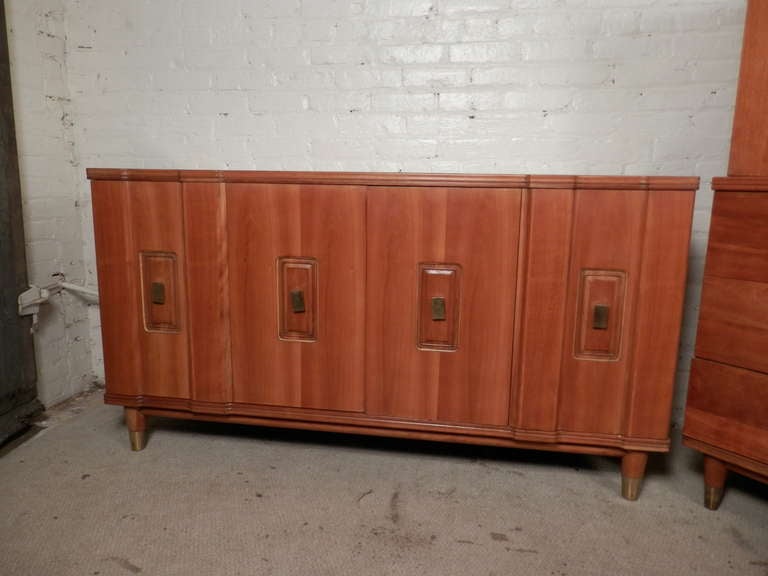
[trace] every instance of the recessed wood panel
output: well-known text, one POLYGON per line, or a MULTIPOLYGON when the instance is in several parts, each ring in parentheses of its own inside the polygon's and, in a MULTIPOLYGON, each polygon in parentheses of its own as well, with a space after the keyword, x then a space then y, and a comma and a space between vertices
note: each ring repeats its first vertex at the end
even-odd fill
POLYGON ((647 192, 637 191, 630 193, 606 190, 576 190, 566 316, 566 337, 569 343, 563 347, 559 401, 558 426, 562 430, 611 434, 619 434, 622 430, 628 375, 628 358, 625 350, 619 350, 619 354, 609 362, 601 358, 574 355, 574 344, 582 327, 579 323, 579 309, 582 305, 579 288, 583 270, 608 270, 626 275, 626 282, 623 307, 625 320, 617 337, 625 341, 632 335, 636 280, 639 276, 647 198, 647 192))
POLYGON ((92 203, 99 288, 101 327, 107 390, 113 393, 136 396, 141 394, 143 381, 139 331, 143 329, 141 301, 138 267, 138 254, 134 250, 130 199, 127 182, 99 181, 92 183, 92 203))
POLYGON ((654 190, 649 192, 642 252, 642 261, 636 293, 637 299, 632 340, 627 342, 632 358, 625 415, 625 436, 648 439, 668 438, 680 333, 682 323, 694 197, 693 192, 676 190, 654 190))
POLYGON ((577 312, 574 354, 577 358, 615 360, 619 357, 623 325, 626 276, 625 272, 590 270, 581 270, 580 303, 577 312))
POLYGON ((238 247, 230 250, 230 269, 234 398, 236 402, 354 411, 363 410, 365 289, 365 188, 352 186, 243 184, 227 184, 229 245, 238 247), (278 309, 285 304, 279 293, 278 260, 285 255, 310 259, 317 262, 317 317, 315 341, 281 340, 278 309))
POLYGON ((186 273, 188 284, 190 355, 190 365, 193 399, 206 402, 228 403, 232 401, 232 379, 230 341, 230 316, 226 198, 224 185, 216 183, 184 183, 183 188, 186 261, 186 273))
POLYGON ((313 341, 317 340, 317 328, 316 324, 317 314, 317 261, 313 259, 284 257, 278 259, 278 280, 279 316, 278 325, 279 337, 284 340, 313 341))
POLYGON ((529 194, 528 225, 524 279, 524 304, 521 314, 520 362, 515 410, 517 427, 525 430, 554 431, 557 426, 558 396, 565 325, 566 300, 571 241, 574 191, 569 189, 539 189, 529 194))
POLYGON ((368 196, 367 369, 367 411, 371 414, 424 420, 504 425, 508 422, 510 374, 514 320, 515 284, 521 196, 519 189, 371 187, 368 196), (461 267, 460 327, 457 349, 449 353, 419 349, 417 340, 418 322, 430 306, 419 298, 419 264, 435 262, 456 264, 461 267))
POLYGON ((768 372, 768 284, 705 276, 703 287, 695 356, 764 372, 768 372))
POLYGON ((707 255, 706 275, 762 282, 768 282, 768 193, 746 192, 716 192, 713 206, 707 255))
POLYGON ((184 319, 186 314, 186 293, 183 263, 185 255, 183 240, 183 225, 180 184, 171 182, 128 182, 122 183, 94 182, 93 196, 105 361, 105 371, 110 391, 127 394, 149 394, 163 397, 184 398, 189 396, 188 343, 184 319), (166 286, 165 295, 173 301, 174 312, 165 311, 161 305, 149 305, 149 315, 162 323, 172 319, 177 327, 171 330, 153 331, 145 323, 144 297, 150 297, 152 278, 174 284, 171 293, 166 286), (140 254, 176 254, 176 273, 165 257, 150 261, 149 284, 143 284, 140 254))
POLYGON ((445 264, 425 264, 419 264, 419 290, 418 347, 423 350, 451 351, 457 349, 459 342, 459 336, 461 301, 461 269, 459 265, 445 264))
MULTIPOLYGON (((186 287, 184 263, 186 258, 184 239, 181 188, 180 183, 144 182, 129 182, 128 187, 132 225, 134 254, 151 253, 175 254, 177 270, 174 289, 179 321, 177 330, 161 332, 142 330, 140 334, 140 345, 143 363, 143 393, 161 396, 184 398, 189 397, 189 365, 188 334, 185 321, 186 313, 186 287)), ((140 277, 140 266, 134 264, 134 274, 140 277)), ((137 320, 143 324, 143 318, 137 320)))
POLYGON ((142 291, 145 330, 161 332, 178 332, 180 327, 178 288, 178 270, 176 254, 167 252, 149 252, 145 251, 140 253, 139 263, 142 291))

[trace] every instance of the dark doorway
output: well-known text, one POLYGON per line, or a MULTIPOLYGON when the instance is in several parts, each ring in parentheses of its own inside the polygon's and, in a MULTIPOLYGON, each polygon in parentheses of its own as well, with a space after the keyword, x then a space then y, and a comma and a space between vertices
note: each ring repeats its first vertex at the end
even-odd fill
POLYGON ((0 444, 25 427, 27 418, 40 409, 35 383, 36 375, 30 317, 18 316, 17 296, 28 288, 21 206, 20 183, 14 121, 7 32, 4 0, 0 0, 0 444))

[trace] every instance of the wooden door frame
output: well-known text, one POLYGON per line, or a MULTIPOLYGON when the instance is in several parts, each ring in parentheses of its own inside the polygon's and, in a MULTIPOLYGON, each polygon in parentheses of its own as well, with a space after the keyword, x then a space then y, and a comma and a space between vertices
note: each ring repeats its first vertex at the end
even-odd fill
POLYGON ((31 331, 32 321, 30 316, 22 317, 18 315, 17 296, 28 288, 18 159, 13 108, 8 41, 4 0, 0 0, 0 345, 3 349, 0 353, 0 444, 24 428, 29 417, 43 408, 37 398, 35 358, 31 331))

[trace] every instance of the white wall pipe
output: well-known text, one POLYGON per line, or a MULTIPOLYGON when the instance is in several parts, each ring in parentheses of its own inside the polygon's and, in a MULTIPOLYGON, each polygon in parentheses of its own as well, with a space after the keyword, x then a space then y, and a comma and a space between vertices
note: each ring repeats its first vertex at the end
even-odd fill
POLYGON ((99 294, 97 290, 92 289, 77 285, 66 282, 59 282, 58 284, 62 289, 79 294, 93 298, 97 303, 99 298, 99 294))

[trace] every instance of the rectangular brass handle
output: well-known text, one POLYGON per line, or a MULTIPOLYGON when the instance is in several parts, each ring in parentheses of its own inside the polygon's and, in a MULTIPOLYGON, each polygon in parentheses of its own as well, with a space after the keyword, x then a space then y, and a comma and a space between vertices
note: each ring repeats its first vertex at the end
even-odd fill
POLYGON ((290 292, 291 306, 293 314, 305 313, 306 309, 304 293, 302 290, 294 290, 290 292))
POLYGON ((592 329, 596 330, 608 330, 609 312, 610 308, 606 305, 598 304, 594 306, 593 313, 592 329))
POLYGON ((432 321, 446 321, 446 305, 444 297, 433 297, 431 300, 432 321))
POLYGON ((152 304, 157 305, 164 305, 166 301, 166 297, 165 284, 161 282, 152 282, 150 288, 150 299, 152 304))

